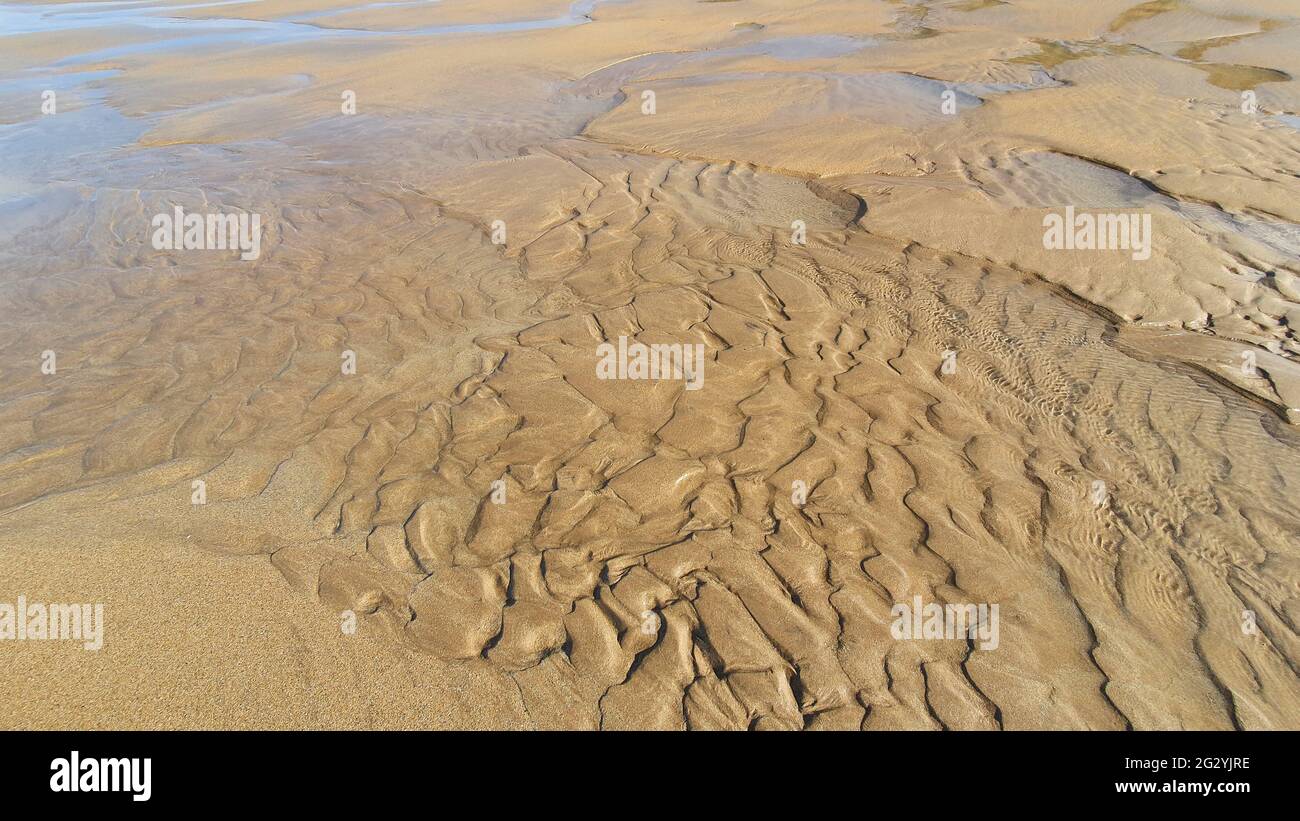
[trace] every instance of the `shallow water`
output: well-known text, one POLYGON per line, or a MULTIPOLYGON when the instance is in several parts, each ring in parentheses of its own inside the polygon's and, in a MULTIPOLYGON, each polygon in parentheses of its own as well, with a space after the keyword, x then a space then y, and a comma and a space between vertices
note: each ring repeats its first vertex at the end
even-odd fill
POLYGON ((575 26, 590 22, 590 14, 599 3, 619 0, 578 0, 570 5, 567 13, 559 17, 464 24, 421 26, 404 29, 369 29, 325 26, 317 22, 337 15, 373 9, 430 4, 438 0, 412 0, 369 3, 266 20, 234 18, 196 18, 167 14, 195 9, 253 4, 259 0, 231 0, 176 6, 154 6, 128 1, 124 2, 35 5, 0 4, 0 36, 113 27, 136 27, 163 35, 163 39, 96 50, 61 60, 59 66, 149 53, 228 45, 273 45, 308 41, 365 38, 426 37, 517 32, 575 26))
POLYGON ((1300 115, 1288 113, 1272 115, 1271 119, 1275 122, 1280 123, 1296 131, 1300 131, 1300 115))

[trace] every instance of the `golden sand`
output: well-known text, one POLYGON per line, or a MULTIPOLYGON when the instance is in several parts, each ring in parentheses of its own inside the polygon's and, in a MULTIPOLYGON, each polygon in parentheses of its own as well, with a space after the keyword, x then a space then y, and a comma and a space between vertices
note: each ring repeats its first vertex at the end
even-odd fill
POLYGON ((0 727, 1075 728, 1300 728, 1300 637, 1300 338, 1300 18, 1285 0, 926 2, 462 2, 374 4, 319 0, 177 6, 148 3, 73 12, 11 1, 0 8, 0 419, 0 600, 104 603, 104 648, 89 652, 73 641, 0 641, 0 727), (260 215, 260 253, 156 249, 153 218, 184 211, 260 215), (1044 217, 1065 211, 1147 215, 1149 259, 1134 251, 1045 248, 1044 217), (999 606, 998 641, 899 639, 894 609, 921 602, 999 606), (703 346, 701 378, 601 379, 599 351, 620 344, 703 346))

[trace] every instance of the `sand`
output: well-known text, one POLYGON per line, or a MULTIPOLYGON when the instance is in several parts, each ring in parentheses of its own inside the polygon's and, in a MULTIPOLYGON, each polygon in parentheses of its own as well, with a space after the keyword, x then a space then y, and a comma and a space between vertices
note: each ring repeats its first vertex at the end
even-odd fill
POLYGON ((0 639, 0 727, 247 727, 1007 729, 1300 729, 1300 458, 1300 93, 1296 10, 1287 2, 810 2, 389 3, 276 0, 254 4, 0 5, 0 524, 0 599, 104 604, 104 646, 0 639), (156 249, 152 219, 175 209, 260 216, 260 253, 156 249), (1067 210, 1147 216, 1150 252, 1045 248, 1044 218, 1067 210), (900 639, 894 610, 916 602, 999 607, 997 646, 970 638, 900 639), (601 379, 600 351, 623 344, 700 346, 701 378, 601 379), (41 114, 45 89, 57 92, 57 113, 41 114))

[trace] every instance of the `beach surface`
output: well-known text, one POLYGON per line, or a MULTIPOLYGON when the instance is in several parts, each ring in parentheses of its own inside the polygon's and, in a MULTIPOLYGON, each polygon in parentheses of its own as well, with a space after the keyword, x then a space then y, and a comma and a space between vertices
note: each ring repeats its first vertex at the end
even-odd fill
POLYGON ((4 3, 0 11, 0 602, 102 603, 103 647, 62 640, 0 640, 0 728, 35 728, 1300 729, 1300 10, 1289 0, 725 1, 241 0, 4 3), (256 247, 186 248, 179 214, 255 216, 256 247), (899 635, 899 611, 996 612, 991 634, 899 635), (687 366, 640 376, 626 361, 648 345, 687 366), (1055 218, 1110 225, 1064 241, 1048 234, 1055 218))

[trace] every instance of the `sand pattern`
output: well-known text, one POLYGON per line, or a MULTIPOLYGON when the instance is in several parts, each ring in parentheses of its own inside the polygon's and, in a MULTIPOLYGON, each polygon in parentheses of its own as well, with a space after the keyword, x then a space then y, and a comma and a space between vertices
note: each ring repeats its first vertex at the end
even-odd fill
MULTIPOLYGON (((233 97, 159 114, 142 94, 184 56, 139 56, 65 115, 130 148, 49 159, 33 144, 56 124, 16 123, 5 138, 46 176, 0 208, 0 542, 35 556, 47 545, 139 545, 202 554, 282 580, 324 622, 356 612, 363 634, 440 688, 462 669, 492 715, 441 715, 441 723, 575 728, 752 729, 1296 728, 1300 708, 1300 508, 1299 233, 1294 219, 1300 148, 1294 128, 1237 112, 1238 90, 1203 67, 1252 36, 1294 46, 1293 20, 1265 1, 1246 22, 1207 3, 1097 3, 1057 16, 1048 3, 874 3, 851 51, 826 19, 744 3, 699 5, 709 40, 647 55, 634 34, 656 31, 652 12, 613 2, 552 30, 476 34, 440 43, 470 65, 476 38, 512 37, 523 55, 487 67, 523 87, 421 92, 414 77, 377 111, 320 123, 341 82, 433 48, 417 36, 358 49, 359 75, 339 79, 334 56, 249 98, 270 119, 252 125, 233 97), (1043 215, 1069 207, 1150 212, 1157 240, 1149 262, 1100 251, 1057 254, 1041 244, 1043 215), (150 217, 175 207, 261 214, 261 257, 157 252, 150 244, 150 217), (913 601, 999 605, 998 642, 898 640, 892 608, 913 601), (601 379, 601 344, 701 345, 703 378, 601 379), (38 370, 43 350, 58 352, 57 374, 38 370), (944 90, 956 89, 956 115, 941 111, 944 90)), ((100 678, 157 675, 157 658, 132 632, 129 600, 117 600, 119 639, 100 678)), ((1262 108, 1295 111, 1299 95, 1283 61, 1260 60, 1287 80, 1256 87, 1262 108)), ((279 78, 297 59, 284 44, 250 50, 248 74, 279 78)), ((16 564, 11 586, 53 585, 78 569, 16 564)), ((441 9, 404 5, 414 28, 465 24, 441 9)), ((275 644, 213 638, 224 657, 258 659, 275 644)), ((301 700, 338 685, 318 676, 278 683, 301 700)), ((120 711, 123 695, 91 683, 90 703, 120 711)), ((117 722, 155 727, 167 720, 148 710, 117 722)), ((225 598, 257 610, 244 595, 233 570, 225 598)), ((3 725, 41 723, 30 705, 3 725)), ((380 9, 342 16, 360 31, 380 9)), ((217 725, 266 724, 233 712, 217 725)), ((150 557, 138 572, 166 574, 150 557)))

